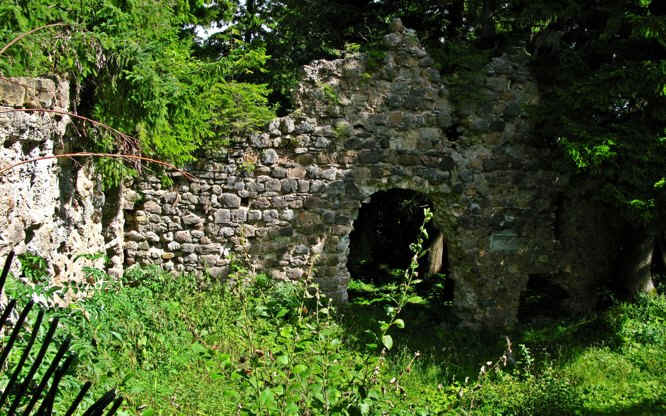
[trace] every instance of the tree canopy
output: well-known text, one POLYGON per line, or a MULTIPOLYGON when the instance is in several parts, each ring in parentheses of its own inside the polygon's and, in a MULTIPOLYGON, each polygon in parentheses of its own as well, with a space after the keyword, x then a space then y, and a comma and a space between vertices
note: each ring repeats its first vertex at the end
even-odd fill
POLYGON ((532 46, 535 72, 538 76, 543 97, 537 115, 541 139, 562 147, 575 168, 581 172, 601 179, 603 197, 619 205, 627 217, 651 223, 665 207, 658 207, 663 196, 666 171, 666 6, 655 1, 637 1, 581 2, 561 2, 547 10, 531 3, 522 10, 522 17, 532 30, 532 46))

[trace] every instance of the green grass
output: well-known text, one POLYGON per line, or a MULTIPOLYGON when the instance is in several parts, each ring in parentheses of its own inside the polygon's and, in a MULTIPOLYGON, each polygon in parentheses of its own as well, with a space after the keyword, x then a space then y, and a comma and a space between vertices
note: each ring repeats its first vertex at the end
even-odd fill
MULTIPOLYGON (((647 296, 634 303, 620 303, 605 312, 573 321, 554 322, 546 326, 519 329, 509 334, 513 348, 505 367, 498 358, 505 352, 505 336, 457 330, 453 318, 433 320, 429 303, 410 303, 401 313, 405 328, 390 327, 393 348, 372 347, 379 320, 386 319, 385 309, 391 305, 390 295, 377 288, 356 286, 356 301, 336 312, 311 287, 271 281, 264 276, 253 277, 238 268, 232 282, 173 275, 154 268, 130 271, 121 282, 101 287, 91 298, 70 307, 49 312, 62 318, 66 331, 74 336, 73 348, 79 356, 76 371, 65 379, 61 403, 69 402, 86 379, 94 383, 94 396, 116 385, 127 399, 120 415, 304 415, 343 414, 395 415, 666 415, 666 296, 647 296), (384 300, 372 303, 370 296, 384 300)), ((26 294, 16 282, 10 284, 10 292, 26 294)))

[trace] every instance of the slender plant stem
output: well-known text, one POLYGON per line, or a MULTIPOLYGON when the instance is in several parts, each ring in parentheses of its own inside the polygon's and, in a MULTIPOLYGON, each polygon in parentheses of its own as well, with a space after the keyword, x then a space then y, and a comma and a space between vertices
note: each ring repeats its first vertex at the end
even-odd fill
POLYGON ((61 26, 70 26, 66 23, 59 22, 59 23, 48 24, 38 27, 27 32, 22 33, 16 37, 4 46, 0 51, 0 56, 9 48, 16 43, 25 37, 30 35, 36 32, 47 28, 61 26))
POLYGON ((126 146, 130 148, 138 148, 138 141, 137 139, 114 128, 106 124, 81 115, 66 111, 53 109, 35 108, 11 108, 4 110, 0 110, 0 114, 15 112, 37 112, 50 113, 69 116, 70 117, 79 119, 91 124, 96 127, 100 127, 109 131, 121 138, 126 146))

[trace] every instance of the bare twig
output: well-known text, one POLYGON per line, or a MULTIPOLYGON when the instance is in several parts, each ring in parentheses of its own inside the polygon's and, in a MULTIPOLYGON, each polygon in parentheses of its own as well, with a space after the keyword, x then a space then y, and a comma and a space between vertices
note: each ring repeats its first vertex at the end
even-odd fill
POLYGON ((114 158, 128 160, 139 160, 163 166, 176 171, 181 174, 190 181, 197 181, 198 179, 185 170, 180 169, 169 163, 143 156, 138 155, 88 152, 76 152, 74 153, 67 153, 55 155, 44 156, 23 161, 13 164, 2 169, 0 169, 0 175, 3 175, 10 170, 22 165, 43 160, 62 158, 89 157, 101 157, 114 158))
MULTIPOLYGON (((79 157, 98 157, 113 158, 134 161, 140 168, 140 161, 143 161, 159 165, 173 170, 181 174, 190 181, 195 181, 198 179, 186 171, 178 168, 174 165, 166 162, 136 154, 128 154, 127 152, 140 150, 139 141, 135 138, 116 129, 106 124, 93 119, 70 112, 61 110, 40 108, 8 108, 0 111, 0 114, 4 113, 19 112, 37 112, 57 114, 66 116, 86 122, 97 128, 101 128, 110 132, 119 139, 118 147, 121 153, 79 152, 45 156, 19 162, 0 169, 0 175, 4 175, 7 172, 19 166, 30 163, 50 159, 64 158, 73 159, 79 157)), ((48 28, 60 26, 69 26, 69 24, 60 22, 41 26, 26 32, 20 34, 0 49, 0 56, 9 48, 22 39, 38 31, 48 28)), ((26 88, 32 88, 17 81, 4 77, 0 73, 0 79, 26 88)))
POLYGON ((139 148, 137 139, 118 130, 104 123, 70 112, 61 110, 38 108, 10 108, 5 110, 0 110, 0 114, 14 112, 38 112, 51 113, 70 116, 70 117, 82 120, 91 124, 96 127, 99 127, 109 131, 121 138, 123 141, 124 146, 121 146, 121 151, 125 151, 139 148))
POLYGON ((11 46, 25 37, 30 35, 40 30, 52 27, 61 26, 68 26, 68 24, 60 22, 62 23, 56 23, 44 25, 23 33, 19 35, 11 41, 4 46, 0 51, 0 56, 11 46))

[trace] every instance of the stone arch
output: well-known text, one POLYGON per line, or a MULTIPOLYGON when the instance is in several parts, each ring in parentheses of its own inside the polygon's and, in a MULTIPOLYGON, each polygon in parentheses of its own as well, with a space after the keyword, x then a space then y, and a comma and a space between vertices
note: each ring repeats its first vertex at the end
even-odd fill
MULTIPOLYGON (((376 176, 372 180, 368 180, 356 172, 352 181, 347 180, 347 188, 355 191, 346 193, 346 198, 337 204, 337 225, 333 232, 329 230, 330 243, 328 250, 324 248, 319 264, 335 265, 336 279, 331 279, 332 267, 326 268, 328 276, 324 276, 321 282, 329 293, 336 293, 335 299, 347 301, 347 287, 351 276, 349 265, 350 259, 355 255, 350 251, 354 249, 354 234, 358 232, 358 222, 367 212, 368 205, 378 196, 396 192, 406 197, 410 195, 420 196, 422 202, 426 201, 435 215, 429 226, 434 237, 428 243, 432 243, 440 236, 440 247, 448 249, 449 243, 445 236, 454 235, 449 218, 450 214, 442 208, 447 200, 439 192, 430 192, 418 183, 419 177, 397 176, 379 186, 372 183, 376 176), (334 288, 329 286, 334 280, 337 284, 334 288), (344 233, 335 235, 341 228, 344 233), (335 252, 333 259, 330 252, 335 252)), ((397 249, 404 254, 404 268, 409 262, 409 252, 408 245, 416 235, 416 230, 423 220, 419 219, 411 224, 413 235, 407 236, 403 247, 397 249)), ((440 261, 438 271, 443 268, 445 262, 448 283, 453 284, 454 268, 448 264, 448 255, 440 261)), ((329 218, 328 222, 334 222, 334 218, 329 218)), ((385 211, 382 215, 391 215, 385 211)), ((391 166, 385 169, 392 170, 391 166)), ((423 270, 427 269, 424 263, 423 270)), ((384 265, 385 268, 392 265, 384 265)))
MULTIPOLYGON (((424 219, 423 208, 434 209, 433 201, 424 193, 416 190, 401 188, 388 188, 376 192, 364 200, 354 216, 353 229, 349 235, 349 247, 346 258, 346 266, 351 276, 357 280, 380 285, 399 281, 401 276, 392 275, 394 270, 407 268, 411 262, 412 256, 409 245, 416 240, 419 229, 424 219)), ((426 226, 429 236, 424 245, 427 254, 419 260, 419 277, 426 280, 420 289, 433 284, 430 278, 437 274, 448 274, 448 257, 446 253, 446 242, 445 233, 431 220, 426 226)), ((447 295, 452 296, 452 291, 447 287, 447 295)))

